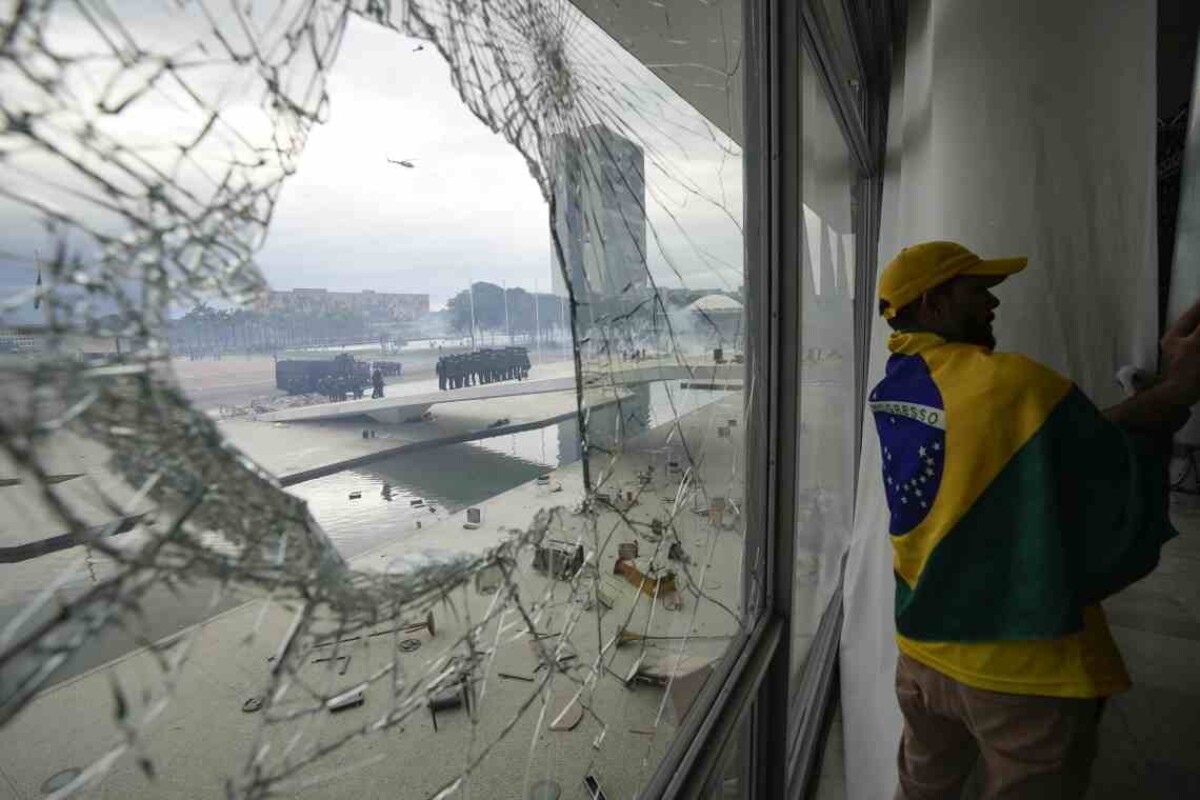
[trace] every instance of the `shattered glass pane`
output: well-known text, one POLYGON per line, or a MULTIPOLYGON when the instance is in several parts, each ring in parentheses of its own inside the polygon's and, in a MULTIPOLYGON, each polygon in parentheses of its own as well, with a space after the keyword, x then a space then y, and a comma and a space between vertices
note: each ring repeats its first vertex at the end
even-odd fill
POLYGON ((21 0, 0 29, 0 278, 0 510, 0 781, 25 796, 228 797, 634 797, 658 767, 705 683, 748 627, 743 572, 762 565, 743 545, 744 408, 754 390, 744 373, 739 2, 686 0, 621 4, 583 0, 179 0, 21 0))

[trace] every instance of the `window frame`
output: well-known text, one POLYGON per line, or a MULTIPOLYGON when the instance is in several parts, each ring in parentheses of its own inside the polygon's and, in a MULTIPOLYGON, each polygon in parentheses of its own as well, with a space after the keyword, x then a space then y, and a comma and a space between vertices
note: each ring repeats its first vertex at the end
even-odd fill
POLYGON ((852 190, 855 240, 855 464, 859 457, 881 201, 892 41, 907 0, 841 0, 853 38, 854 53, 839 55, 861 68, 862 84, 855 88, 844 74, 825 13, 818 0, 743 0, 744 239, 746 271, 746 435, 744 598, 749 624, 709 679, 642 795, 646 797, 700 797, 748 719, 747 747, 742 752, 746 799, 809 796, 815 787, 836 692, 842 617, 841 580, 822 616, 797 692, 793 692, 790 674, 795 507, 802 309, 800 285, 802 206, 801 65, 806 49, 858 169, 858 179, 852 190))

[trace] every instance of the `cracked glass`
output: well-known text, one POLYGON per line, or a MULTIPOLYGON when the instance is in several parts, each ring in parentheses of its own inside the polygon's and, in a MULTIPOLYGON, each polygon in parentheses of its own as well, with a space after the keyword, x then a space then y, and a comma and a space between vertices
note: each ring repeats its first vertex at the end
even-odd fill
POLYGON ((0 526, 0 781, 20 797, 635 797, 658 767, 705 684, 750 623, 742 576, 762 560, 743 546, 744 409, 756 391, 744 367, 740 3, 730 0, 611 3, 597 0, 199 1, 14 0, 0 27, 0 309, 0 526))

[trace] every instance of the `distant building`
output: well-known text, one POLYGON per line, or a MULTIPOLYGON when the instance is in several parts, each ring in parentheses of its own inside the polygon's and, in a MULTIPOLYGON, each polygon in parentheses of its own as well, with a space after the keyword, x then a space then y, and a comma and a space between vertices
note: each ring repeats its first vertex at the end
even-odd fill
POLYGON ((127 351, 132 349, 128 337, 107 336, 84 333, 72 330, 61 330, 53 334, 45 325, 25 325, 0 329, 0 354, 43 354, 53 352, 84 358, 101 357, 121 353, 123 340, 127 351))
POLYGON ((743 307, 740 302, 725 295, 715 293, 701 297, 687 307, 696 331, 717 346, 730 347, 740 347, 743 321, 743 307))
POLYGON ((369 290, 358 292, 338 292, 312 288, 298 288, 290 291, 271 291, 259 305, 260 311, 302 314, 321 314, 344 310, 355 312, 374 322, 411 322, 421 319, 430 312, 429 294, 409 294, 377 292, 369 290))
MULTIPOLYGON (((639 297, 649 284, 646 266, 645 167, 643 151, 637 144, 600 125, 586 127, 579 135, 561 134, 552 138, 551 178, 556 204, 554 226, 577 302, 590 304, 600 300, 639 297)), ((554 257, 552 287, 556 295, 567 296, 567 287, 554 257)))

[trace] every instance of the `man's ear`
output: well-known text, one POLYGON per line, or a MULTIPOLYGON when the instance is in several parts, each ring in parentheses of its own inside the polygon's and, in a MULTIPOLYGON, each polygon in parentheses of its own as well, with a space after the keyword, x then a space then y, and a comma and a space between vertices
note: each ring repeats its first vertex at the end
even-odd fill
POLYGON ((929 323, 942 323, 947 317, 947 306, 949 302, 948 294, 939 286, 923 295, 922 299, 923 303, 922 310, 929 323))

